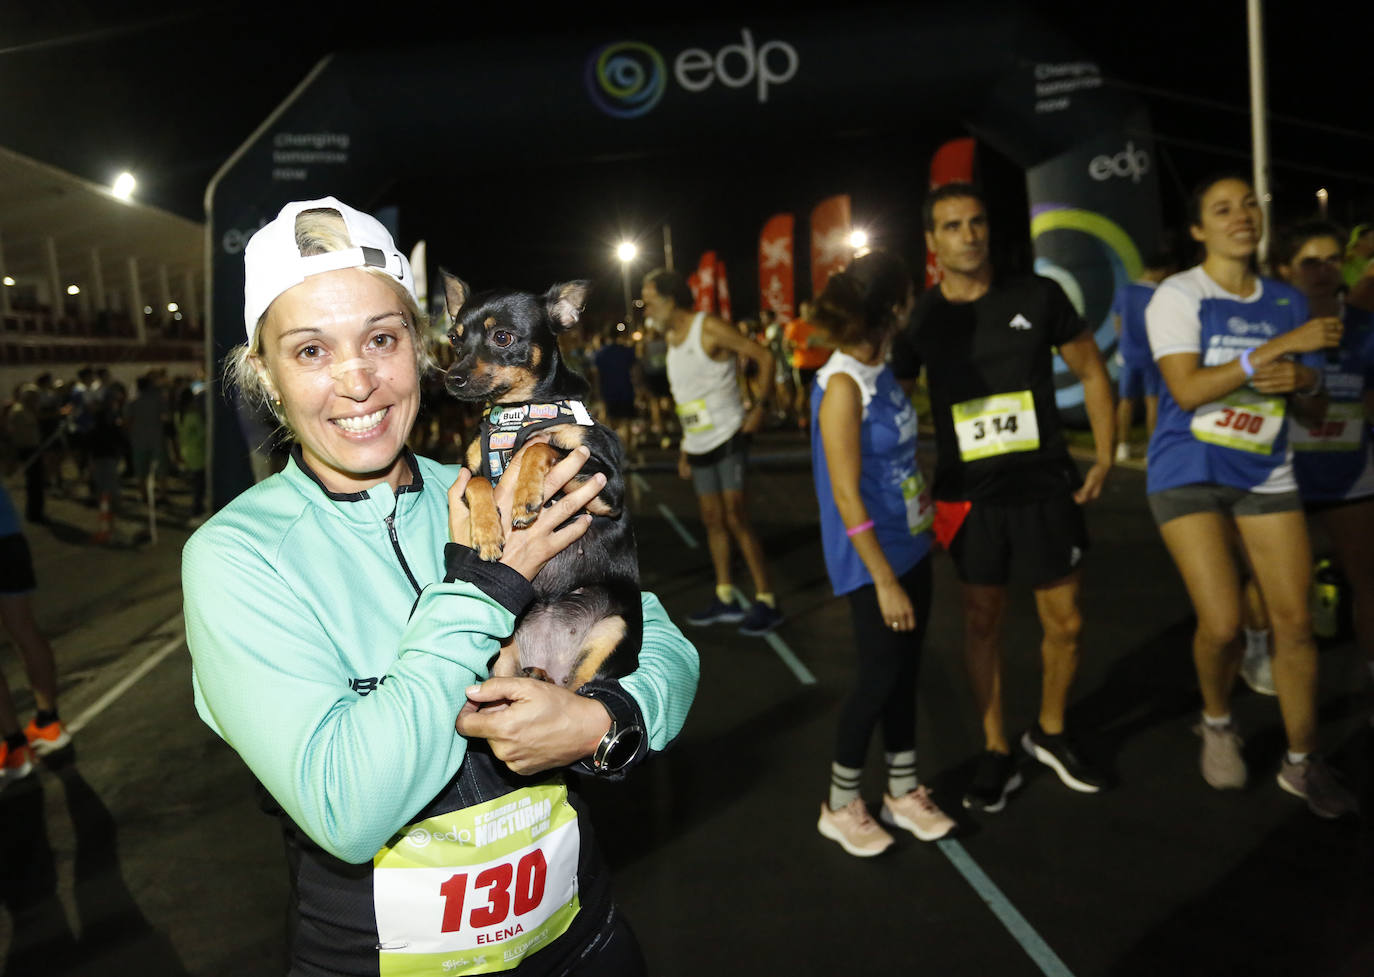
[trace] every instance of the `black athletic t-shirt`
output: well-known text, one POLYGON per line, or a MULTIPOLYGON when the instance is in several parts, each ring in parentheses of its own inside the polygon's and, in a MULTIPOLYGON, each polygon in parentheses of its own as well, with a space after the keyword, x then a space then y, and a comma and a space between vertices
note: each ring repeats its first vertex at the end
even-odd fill
POLYGON ((1086 327, 1059 286, 1050 279, 1033 275, 994 281, 987 294, 972 303, 948 302, 938 285, 928 289, 917 299, 907 327, 893 340, 892 367, 898 380, 915 379, 924 363, 937 441, 937 463, 932 492, 937 499, 1013 502, 1040 499, 1077 488, 1082 478, 1067 451, 1055 401, 1052 348, 1078 337, 1086 327))

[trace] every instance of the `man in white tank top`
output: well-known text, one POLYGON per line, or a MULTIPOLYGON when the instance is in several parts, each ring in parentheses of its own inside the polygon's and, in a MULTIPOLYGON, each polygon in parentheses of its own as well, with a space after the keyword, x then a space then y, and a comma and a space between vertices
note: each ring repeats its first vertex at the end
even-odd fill
POLYGON ((773 357, 766 348, 746 338, 721 319, 694 311, 690 291, 683 276, 663 268, 646 275, 641 289, 646 315, 666 334, 668 378, 682 430, 679 459, 679 476, 693 481, 716 575, 716 592, 710 605, 687 616, 688 623, 697 626, 737 622, 743 635, 764 635, 783 621, 773 596, 761 543, 748 520, 743 481, 748 436, 757 430, 764 415, 764 402, 772 395, 773 357), (734 603, 731 570, 732 540, 740 548, 752 576, 757 596, 747 613, 734 603), (754 362, 766 388, 746 413, 740 393, 736 361, 740 355, 754 362))

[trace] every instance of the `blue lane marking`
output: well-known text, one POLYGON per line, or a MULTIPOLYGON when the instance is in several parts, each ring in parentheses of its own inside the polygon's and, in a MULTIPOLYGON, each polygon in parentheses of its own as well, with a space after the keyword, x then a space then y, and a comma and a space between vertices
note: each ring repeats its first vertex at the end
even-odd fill
POLYGON ((971 886, 1046 977, 1074 977, 1069 969, 972 858, 957 840, 943 839, 935 843, 971 886))
MULTIPOLYGON (((804 685, 815 685, 817 681, 814 675, 792 651, 788 645, 774 632, 770 632, 762 636, 783 662, 792 672, 799 682, 804 685)), ((734 588, 734 595, 737 603, 746 610, 750 607, 750 603, 745 596, 738 588, 734 588)))

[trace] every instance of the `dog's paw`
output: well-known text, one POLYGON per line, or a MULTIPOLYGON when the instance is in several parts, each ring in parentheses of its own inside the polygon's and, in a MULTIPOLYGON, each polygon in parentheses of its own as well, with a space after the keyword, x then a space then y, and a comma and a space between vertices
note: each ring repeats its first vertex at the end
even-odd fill
POLYGON ((500 561, 505 546, 502 540, 479 543, 476 547, 480 558, 485 561, 492 562, 500 561))
POLYGON ((512 516, 512 527, 518 529, 527 528, 535 522, 543 506, 541 500, 535 499, 517 507, 512 516))

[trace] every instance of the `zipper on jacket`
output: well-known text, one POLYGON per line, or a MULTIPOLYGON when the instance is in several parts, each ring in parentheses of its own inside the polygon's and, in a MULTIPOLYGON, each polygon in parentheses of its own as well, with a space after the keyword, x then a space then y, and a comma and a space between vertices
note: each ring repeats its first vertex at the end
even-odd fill
POLYGON ((395 516, 399 503, 398 499, 391 512, 385 519, 388 532, 393 549, 401 566, 417 595, 421 593, 422 589, 411 571, 400 547, 398 536, 395 527, 395 516))

